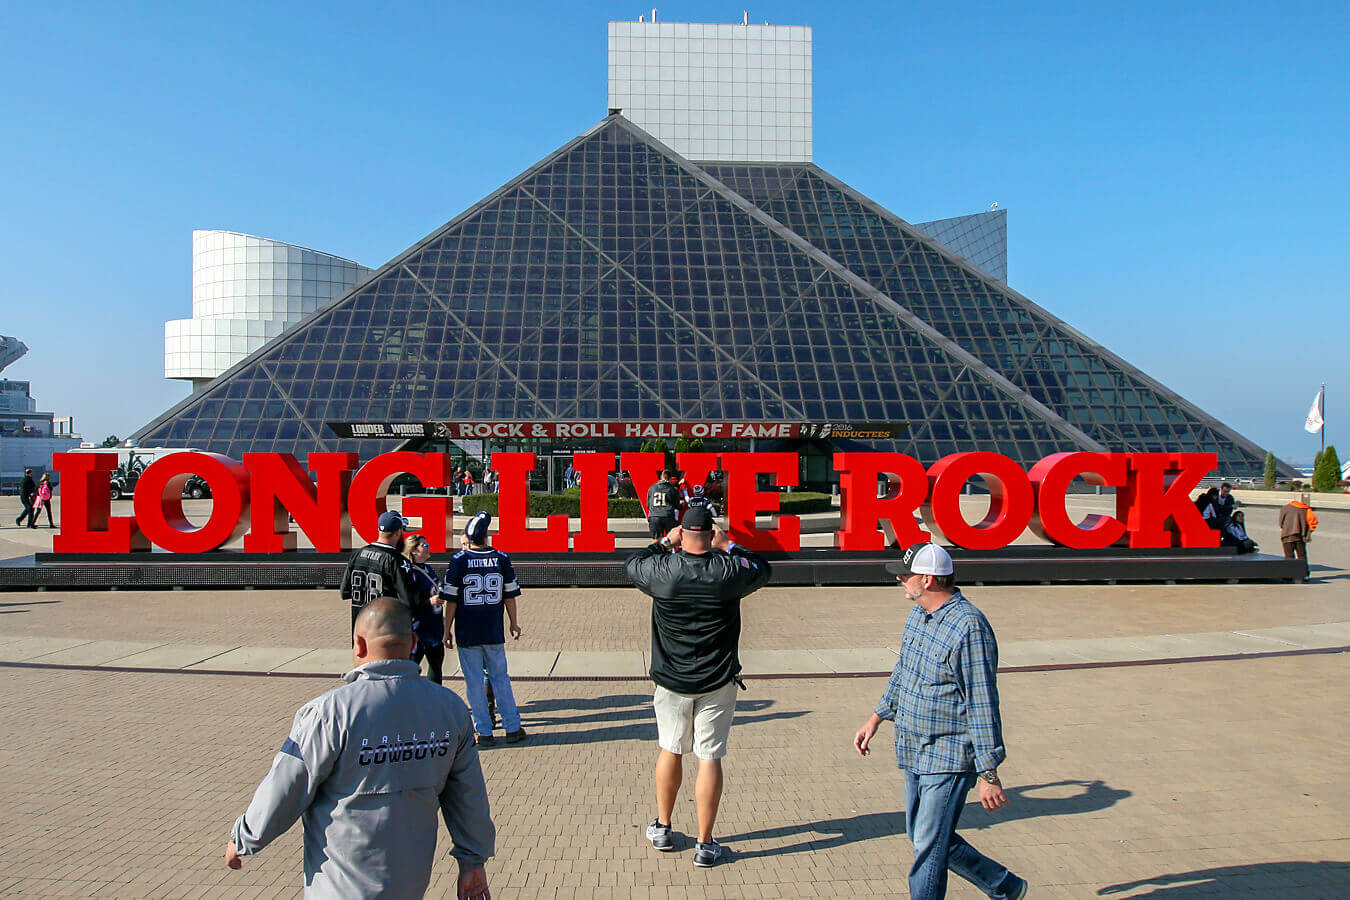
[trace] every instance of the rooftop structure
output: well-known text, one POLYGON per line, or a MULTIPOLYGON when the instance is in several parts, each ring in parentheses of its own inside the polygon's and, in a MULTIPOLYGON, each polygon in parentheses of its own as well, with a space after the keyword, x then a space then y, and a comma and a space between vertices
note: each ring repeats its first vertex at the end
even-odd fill
POLYGON ((741 24, 706 24, 639 22, 609 22, 608 42, 609 106, 683 156, 695 160, 808 162, 812 157, 812 48, 810 27, 751 25, 747 20, 741 24))
POLYGON ((287 243, 229 231, 199 230, 193 232, 192 318, 165 322, 165 377, 190 381, 196 390, 310 314, 328 305, 369 274, 370 270, 350 260, 287 243))

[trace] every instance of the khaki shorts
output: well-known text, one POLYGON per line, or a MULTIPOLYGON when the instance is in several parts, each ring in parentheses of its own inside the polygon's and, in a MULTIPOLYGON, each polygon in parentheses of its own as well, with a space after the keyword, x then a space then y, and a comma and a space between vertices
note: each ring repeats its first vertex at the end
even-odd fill
POLYGON ((718 689, 698 695, 686 695, 673 692, 660 685, 656 686, 653 703, 657 722, 659 747, 672 753, 682 755, 692 750, 698 758, 708 760, 720 759, 726 754, 727 742, 735 711, 737 686, 732 679, 718 689))

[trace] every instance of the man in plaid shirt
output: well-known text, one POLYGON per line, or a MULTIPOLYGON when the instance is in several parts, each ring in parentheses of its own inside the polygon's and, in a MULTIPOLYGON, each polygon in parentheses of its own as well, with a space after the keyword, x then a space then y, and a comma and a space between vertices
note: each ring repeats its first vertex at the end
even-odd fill
POLYGON ((933 543, 908 547, 901 561, 886 565, 904 589, 906 598, 915 604, 905 626, 901 655, 875 712, 857 732, 854 743, 861 756, 869 755, 869 743, 883 720, 894 721, 897 763, 906 773, 906 824, 916 856, 908 878, 912 900, 936 900, 945 896, 949 869, 964 878, 995 900, 1020 900, 1028 895, 1028 883, 978 851, 954 832, 968 793, 978 783, 981 804, 993 812, 1008 803, 996 770, 1006 756, 1002 738, 996 681, 997 643, 986 617, 956 589, 952 559, 946 551, 933 543))

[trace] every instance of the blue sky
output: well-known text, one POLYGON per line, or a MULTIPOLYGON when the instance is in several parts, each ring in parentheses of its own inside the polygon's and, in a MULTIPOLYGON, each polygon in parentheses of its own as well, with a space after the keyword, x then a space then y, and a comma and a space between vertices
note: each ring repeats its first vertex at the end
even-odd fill
MULTIPOLYGON (((1174 4, 952 3, 940 4, 778 4, 750 8, 751 21, 814 27, 815 161, 911 222, 975 212, 996 201, 1009 210, 1009 284, 1247 436, 1292 461, 1310 460, 1318 442, 1301 424, 1320 382, 1328 383, 1328 440, 1350 451, 1350 175, 1350 8, 1345 4, 1174 4)), ((191 230, 221 227, 294 242, 378 266, 605 115, 605 22, 649 12, 650 3, 236 3, 228 4, 9 4, 0 27, 0 172, 0 333, 18 335, 32 351, 4 375, 32 380, 41 408, 73 416, 87 440, 129 433, 187 394, 187 385, 162 378, 164 320, 191 315, 191 230)), ((738 21, 744 5, 687 3, 658 7, 661 21, 738 21)))

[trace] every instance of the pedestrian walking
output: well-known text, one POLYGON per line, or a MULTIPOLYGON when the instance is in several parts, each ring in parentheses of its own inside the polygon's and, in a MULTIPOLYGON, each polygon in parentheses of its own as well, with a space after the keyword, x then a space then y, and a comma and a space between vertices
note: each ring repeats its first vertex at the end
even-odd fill
POLYGON ((764 558, 736 545, 715 523, 707 507, 690 508, 683 524, 625 561, 627 576, 637 588, 652 597, 652 643, 650 676, 656 685, 653 700, 660 748, 654 772, 657 814, 645 833, 657 851, 674 850, 671 830, 674 804, 682 783, 682 756, 692 750, 699 760, 695 789, 698 835, 693 862, 698 867, 714 866, 727 852, 713 837, 724 781, 722 762, 727 750, 739 681, 740 600, 768 582, 771 568, 764 558))
POLYGON ((490 682, 495 705, 500 712, 506 743, 518 743, 526 738, 514 697, 506 660, 503 615, 505 611, 513 639, 519 639, 522 633, 518 620, 517 599, 521 593, 509 556, 488 546, 491 515, 482 510, 471 518, 464 531, 465 548, 451 559, 445 578, 445 595, 454 604, 446 610, 445 645, 457 651, 479 746, 494 746, 494 718, 489 708, 486 684, 490 682))
POLYGON ((1002 865, 980 854, 955 831, 970 790, 978 784, 980 801, 990 812, 1002 808, 1008 801, 996 769, 1005 759, 996 678, 998 645, 986 617, 956 588, 953 562, 948 552, 936 544, 918 544, 906 549, 901 560, 886 565, 913 604, 905 626, 900 656, 877 708, 855 735, 854 746, 861 755, 869 756, 871 740, 882 721, 894 721, 897 765, 905 771, 905 824, 914 848, 914 861, 908 877, 912 900, 934 900, 945 897, 949 870, 961 876, 995 900, 1018 900, 1027 896, 1028 884, 1002 865))
POLYGON ((1307 559, 1307 545, 1319 523, 1316 515, 1309 504, 1309 494, 1303 493, 1298 500, 1292 501, 1281 508, 1279 516, 1279 524, 1283 550, 1285 558, 1294 558, 1307 559))
POLYGON ((22 527, 26 524, 32 525, 36 518, 36 509, 32 506, 37 493, 37 485, 33 477, 33 472, 31 468, 25 468, 19 491, 21 508, 20 513, 16 520, 16 526, 22 527))
POLYGON ((299 820, 303 820, 305 893, 306 898, 422 897, 429 885, 437 840, 436 816, 438 809, 454 844, 450 852, 459 863, 458 897, 490 900, 485 861, 494 854, 495 832, 468 711, 457 695, 422 678, 409 657, 414 642, 409 608, 390 599, 377 599, 362 608, 354 628, 353 669, 342 677, 345 684, 307 703, 297 712, 290 732, 244 814, 235 821, 224 857, 229 868, 240 869, 243 857, 258 853, 299 820))
POLYGON ((350 602, 353 628, 360 609, 373 600, 383 597, 396 599, 408 606, 410 611, 416 613, 417 598, 412 583, 410 562, 402 556, 405 542, 406 519, 397 512, 390 510, 381 514, 376 522, 379 532, 378 539, 352 554, 344 571, 340 589, 341 598, 350 602))
POLYGON ((676 526, 681 505, 681 499, 678 487, 678 473, 671 470, 665 470, 660 479, 649 488, 646 502, 650 535, 653 540, 661 540, 676 526))
POLYGON ((445 627, 443 610, 444 602, 440 579, 429 563, 431 552, 429 542, 424 535, 414 534, 406 539, 405 555, 410 563, 410 572, 417 597, 413 622, 416 644, 411 659, 420 666, 424 658, 428 664, 428 679, 437 684, 443 684, 444 640, 445 627))
POLYGON ((30 528, 36 528, 38 512, 45 510, 49 528, 54 528, 51 510, 51 502, 53 494, 50 479, 50 473, 44 473, 37 485, 36 494, 32 502, 32 512, 29 523, 30 528))

